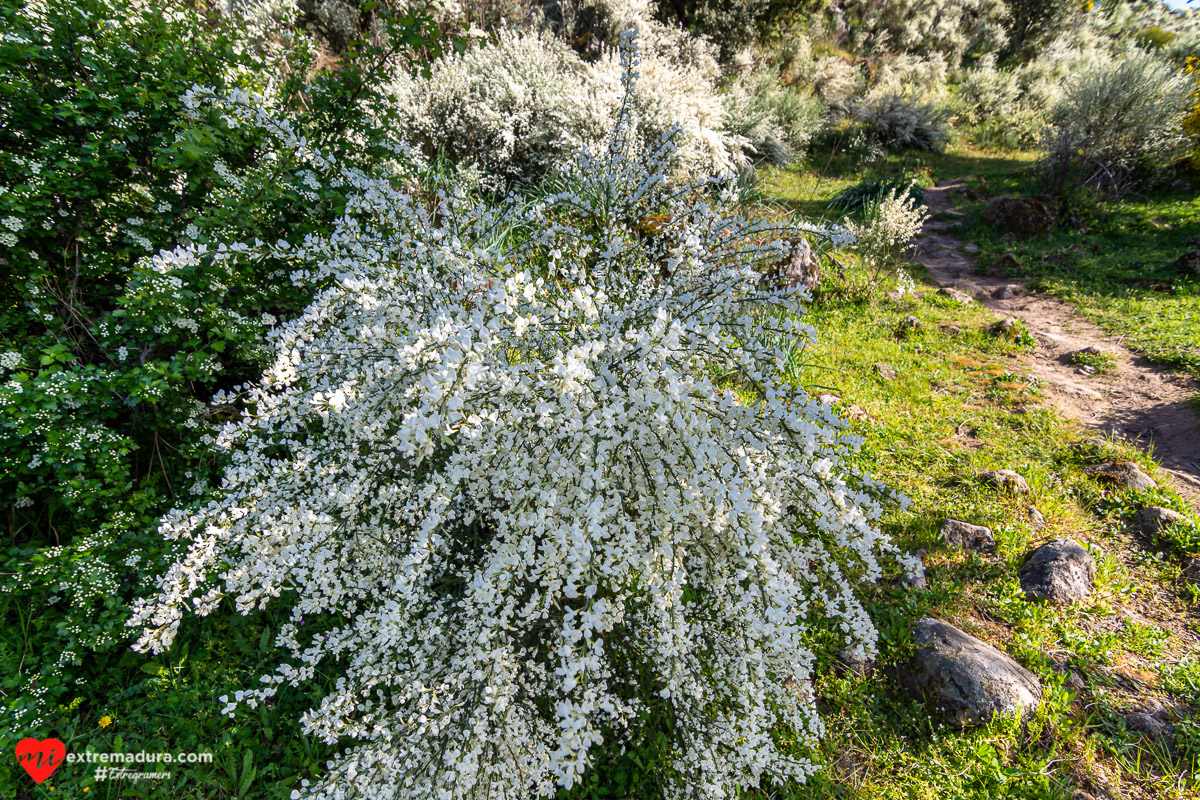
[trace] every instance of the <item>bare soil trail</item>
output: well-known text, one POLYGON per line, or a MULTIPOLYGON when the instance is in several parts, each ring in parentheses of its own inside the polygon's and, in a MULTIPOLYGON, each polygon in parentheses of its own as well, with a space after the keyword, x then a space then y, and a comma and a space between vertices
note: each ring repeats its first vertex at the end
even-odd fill
POLYGON ((925 266, 936 285, 960 289, 1000 316, 1020 319, 1038 340, 1038 351, 1027 361, 1026 368, 1048 388, 1047 399, 1056 409, 1088 427, 1134 443, 1149 451, 1170 475, 1174 488, 1200 512, 1200 420, 1188 401, 1199 389, 1191 378, 1159 368, 1121 345, 1120 341, 1078 315, 1072 307, 1052 297, 1028 292, 1025 287, 981 269, 955 233, 956 222, 944 220, 947 215, 956 215, 949 196, 962 185, 962 179, 944 181, 924 192, 931 216, 914 248, 913 260, 925 266), (1116 369, 1097 375, 1070 362, 1070 355, 1089 346, 1108 352, 1116 357, 1116 369))

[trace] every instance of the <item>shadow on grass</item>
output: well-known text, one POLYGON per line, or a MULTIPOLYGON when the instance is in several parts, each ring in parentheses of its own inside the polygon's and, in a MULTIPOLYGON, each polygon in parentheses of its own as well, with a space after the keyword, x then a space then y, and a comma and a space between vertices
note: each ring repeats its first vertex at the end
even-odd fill
POLYGON ((767 192, 774 204, 809 221, 836 220, 843 216, 842 212, 828 209, 829 200, 840 190, 863 180, 914 178, 920 186, 927 187, 939 181, 968 175, 1003 182, 1019 181, 1030 166, 1033 155, 1026 153, 990 153, 956 146, 944 153, 909 151, 884 156, 864 165, 861 158, 831 149, 816 149, 802 162, 783 168, 764 168, 762 176, 767 192))

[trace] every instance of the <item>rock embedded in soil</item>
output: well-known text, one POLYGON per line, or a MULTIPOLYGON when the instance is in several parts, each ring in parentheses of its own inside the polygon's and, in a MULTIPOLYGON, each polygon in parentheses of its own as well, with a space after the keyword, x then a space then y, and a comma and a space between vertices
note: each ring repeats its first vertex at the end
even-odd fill
POLYGON ((979 477, 985 482, 1001 490, 1015 494, 1027 496, 1031 494, 1030 488, 1024 477, 1011 470, 1003 469, 983 472, 979 477))
POLYGON ((967 243, 963 248, 964 252, 971 254, 978 253, 980 248, 977 244, 971 243, 967 243))
POLYGON ((1147 475, 1135 464, 1131 462, 1107 462, 1102 464, 1083 468, 1084 472, 1088 475, 1126 490, 1146 491, 1157 487, 1157 483, 1147 475))
POLYGON ((901 673, 900 678, 910 691, 922 698, 932 707, 943 711, 951 722, 959 727, 987 724, 997 714, 1027 718, 1033 715, 1042 698, 1041 686, 1037 678, 1005 653, 943 621, 926 617, 916 621, 912 636, 917 650, 908 670, 901 673))
POLYGON ((889 364, 881 362, 878 362, 873 365, 876 372, 882 379, 889 381, 894 381, 897 377, 897 373, 894 367, 889 364))
POLYGON ((1005 300, 1019 296, 1024 293, 1024 288, 1017 284, 1005 284, 995 289, 992 293, 993 298, 999 300, 1005 300))
POLYGON ((1182 271, 1200 276, 1200 250, 1190 250, 1182 254, 1175 262, 1175 266, 1182 271))
POLYGON ((1020 586, 1029 597, 1045 599, 1056 604, 1077 602, 1092 593, 1096 566, 1093 555, 1076 541, 1068 538, 1059 538, 1051 541, 1032 552, 1019 572, 1020 586))
POLYGON ((835 405, 842 400, 839 396, 831 394, 822 394, 817 397, 818 404, 828 406, 835 405))
POLYGON ((990 528, 948 518, 943 523, 939 532, 942 539, 949 545, 960 549, 986 553, 994 552, 996 546, 993 534, 990 528))
POLYGON ((1006 196, 998 196, 989 201, 985 207, 982 216, 985 222, 1000 230, 1026 236, 1043 235, 1049 231, 1056 219, 1056 214, 1047 204, 1037 199, 1006 196))
POLYGON ((1029 505, 1026 510, 1032 528, 1037 531, 1043 530, 1046 526, 1046 520, 1043 514, 1034 505, 1029 505))
POLYGON ((964 305, 970 304, 974 301, 969 294, 953 287, 943 287, 937 292, 941 295, 964 305))
POLYGON ((1168 719, 1168 712, 1161 704, 1154 700, 1149 700, 1139 708, 1123 716, 1129 728, 1151 738, 1169 745, 1173 745, 1175 731, 1168 719))
POLYGON ((1140 509, 1133 516, 1129 525, 1129 530, 1146 535, 1153 535, 1158 533, 1166 527, 1184 521, 1185 517, 1177 512, 1166 508, 1150 506, 1140 509))
POLYGON ((1007 253, 991 261, 985 269, 986 274, 993 276, 1001 277, 1010 272, 1018 272, 1022 271, 1022 266, 1017 258, 1011 253, 1007 253))

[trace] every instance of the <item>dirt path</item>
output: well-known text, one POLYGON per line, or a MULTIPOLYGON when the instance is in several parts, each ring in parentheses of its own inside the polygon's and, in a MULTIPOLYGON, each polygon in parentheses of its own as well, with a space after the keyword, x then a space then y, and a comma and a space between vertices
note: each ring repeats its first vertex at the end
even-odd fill
POLYGON ((915 248, 914 260, 925 266, 936 285, 959 288, 999 315, 1021 319, 1038 340, 1039 348, 1026 367, 1048 387, 1047 398, 1056 409, 1091 428, 1135 443, 1150 451, 1171 476, 1174 487, 1200 512, 1200 420, 1187 401, 1198 390, 1192 379, 1160 369, 1121 345, 1120 341, 1076 314, 1073 308, 1049 296, 1030 293, 1010 279, 985 275, 954 233, 956 223, 932 218, 937 215, 954 214, 949 193, 962 184, 962 179, 943 182, 925 191, 925 201, 932 213, 915 248), (1114 371, 1093 376, 1068 361, 1071 353, 1091 346, 1112 353, 1118 362, 1114 371))

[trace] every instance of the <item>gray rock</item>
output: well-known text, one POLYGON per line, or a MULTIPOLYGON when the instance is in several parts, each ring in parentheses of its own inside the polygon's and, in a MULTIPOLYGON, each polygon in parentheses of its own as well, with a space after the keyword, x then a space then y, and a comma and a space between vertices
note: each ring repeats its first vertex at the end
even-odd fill
POLYGON ((1137 511, 1133 516, 1129 525, 1129 530, 1146 535, 1158 534, 1162 529, 1170 525, 1185 521, 1185 517, 1177 512, 1161 507, 1146 507, 1137 511))
POLYGON ((1007 253, 990 262, 986 268, 987 274, 994 276, 1002 276, 1010 272, 1021 272, 1022 266, 1016 257, 1011 253, 1007 253))
POLYGON ((1027 718, 1033 714, 1042 698, 1041 685, 1036 677, 1003 652, 943 621, 927 617, 917 620, 912 634, 916 652, 909 670, 901 674, 901 680, 914 693, 936 708, 943 710, 951 722, 960 727, 986 724, 996 714, 1027 718))
POLYGON ((972 303, 973 299, 968 293, 952 287, 942 287, 938 293, 943 296, 947 297, 959 303, 966 305, 972 303))
POLYGON ((1017 284, 1005 284, 995 289, 992 293, 992 298, 1000 300, 1005 300, 1019 296, 1024 293, 1024 287, 1017 284))
POLYGON ((793 248, 791 255, 781 266, 781 276, 784 282, 790 287, 801 286, 809 290, 815 289, 820 279, 820 268, 819 261, 809 243, 802 238, 797 238, 792 242, 793 248))
POLYGON ((882 379, 889 381, 894 381, 897 377, 897 373, 894 367, 888 364, 882 362, 878 362, 873 365, 876 372, 882 379))
POLYGON ((1043 530, 1047 524, 1044 516, 1035 506, 1029 505, 1026 510, 1029 517, 1031 527, 1036 531, 1043 530))
POLYGON ((875 661, 858 652, 855 648, 846 647, 836 652, 836 658, 838 662, 845 671, 860 677, 868 675, 874 671, 875 661))
POLYGON ((1168 719, 1168 712, 1161 704, 1154 700, 1149 700, 1144 705, 1130 713, 1125 714, 1124 718, 1129 728, 1151 738, 1165 743, 1172 744, 1175 732, 1172 725, 1168 719))
POLYGON ((980 248, 977 244, 971 243, 967 243, 963 248, 964 252, 971 254, 978 253, 980 248))
POLYGON ((1028 496, 1032 493, 1027 482, 1022 476, 1012 470, 1002 469, 1003 470, 987 471, 981 474, 980 478, 985 482, 1001 490, 1015 494, 1028 496))
POLYGON ((1113 484, 1122 489, 1130 489, 1140 491, 1156 488, 1158 484, 1147 475, 1135 464, 1131 462, 1108 462, 1103 464, 1085 467, 1084 472, 1098 480, 1113 484))
POLYGON ((1086 684, 1082 677, 1078 672, 1070 671, 1064 683, 1065 686, 1078 692, 1086 688, 1086 684))
POLYGON ((995 542, 991 529, 985 526, 975 525, 949 518, 943 522, 939 532, 942 539, 950 546, 966 550, 989 553, 995 550, 995 542))
POLYGON ((1067 538, 1059 538, 1051 541, 1032 552, 1019 572, 1019 578, 1022 589, 1030 597, 1046 599, 1053 603, 1069 603, 1081 600, 1091 593, 1096 569, 1094 557, 1077 541, 1067 538))
POLYGON ((835 405, 842 400, 839 396, 831 394, 822 394, 817 397, 818 404, 829 406, 835 405))
POLYGON ((982 214, 984 221, 996 228, 1009 232, 1026 236, 1046 234, 1055 221, 1056 215, 1048 205, 1037 199, 1006 196, 998 196, 988 202, 982 214))

